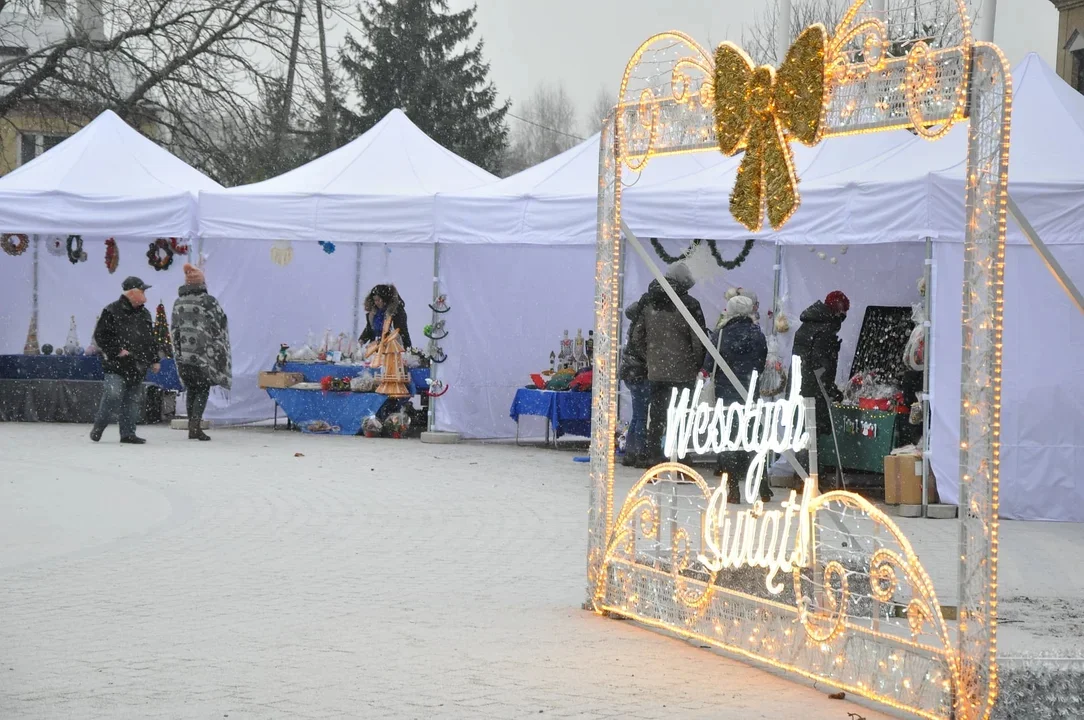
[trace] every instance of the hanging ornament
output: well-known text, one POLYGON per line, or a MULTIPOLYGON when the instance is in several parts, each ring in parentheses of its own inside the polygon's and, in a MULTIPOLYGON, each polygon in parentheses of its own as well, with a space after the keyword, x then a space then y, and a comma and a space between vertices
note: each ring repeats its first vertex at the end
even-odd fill
POLYGON ((746 240, 742 249, 734 259, 730 261, 724 260, 718 250, 716 241, 695 239, 689 247, 678 256, 672 256, 667 253, 658 238, 651 238, 650 241, 654 249, 660 258, 669 265, 686 259, 697 250, 702 242, 706 244, 717 265, 728 270, 734 270, 745 262, 755 242, 753 239, 746 240))
POLYGON ((430 309, 436 313, 441 314, 449 312, 451 308, 447 304, 446 295, 439 295, 436 301, 429 305, 430 309))
POLYGON ((426 393, 428 397, 434 398, 438 398, 447 393, 449 386, 440 380, 426 379, 426 383, 428 388, 426 393))
POLYGON ((165 238, 158 238, 154 241, 149 243, 147 255, 149 265, 157 271, 163 271, 168 269, 172 265, 174 257, 174 252, 169 240, 165 238))
POLYGON ((53 236, 45 243, 46 250, 52 255, 62 257, 66 255, 66 243, 65 238, 58 236, 53 236))
POLYGON ((423 330, 424 335, 432 340, 440 340, 447 337, 448 333, 445 329, 445 320, 442 319, 431 325, 426 325, 423 330))
POLYGON ((105 257, 105 266, 110 274, 115 273, 119 263, 119 251, 116 242, 114 238, 110 238, 105 241, 106 248, 105 257))
POLYGON ((280 240, 273 243, 270 251, 272 262, 281 267, 285 267, 292 262, 294 254, 291 241, 285 240, 280 240))
POLYGON ((175 255, 189 255, 189 246, 178 238, 174 237, 168 238, 170 246, 175 255))
POLYGON ((83 249, 83 240, 82 235, 68 235, 66 242, 66 250, 68 259, 73 265, 87 260, 87 255, 83 249))
POLYGON ((0 236, 0 245, 7 254, 13 256, 17 256, 23 254, 29 246, 29 237, 25 234, 4 234, 0 236))
POLYGON ((336 249, 334 243, 327 241, 319 241, 319 244, 322 248, 324 252, 330 255, 334 253, 336 249))

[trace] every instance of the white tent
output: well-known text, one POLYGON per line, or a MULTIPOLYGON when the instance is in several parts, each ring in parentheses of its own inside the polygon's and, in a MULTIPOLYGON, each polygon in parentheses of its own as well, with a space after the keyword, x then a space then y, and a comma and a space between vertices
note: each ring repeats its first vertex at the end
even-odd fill
POLYGON ((219 185, 154 143, 129 126, 114 113, 107 110, 74 135, 37 158, 0 178, 0 226, 4 231, 31 234, 57 234, 80 233, 90 236, 139 238, 161 236, 188 237, 196 231, 196 195, 199 191, 220 189, 219 185))
POLYGON ((400 244, 433 242, 433 200, 436 192, 464 190, 495 181, 495 177, 441 146, 416 127, 401 110, 395 109, 364 134, 344 146, 283 175, 258 183, 229 189, 200 193, 200 234, 206 238, 281 240, 310 240, 400 244))
MULTIPOLYGON (((208 283, 227 309, 246 308, 247 321, 230 323, 234 339, 234 387, 228 402, 213 397, 209 416, 230 422, 270 418, 274 405, 256 385, 257 373, 270 367, 280 343, 301 344, 310 334, 321 340, 326 331, 351 333, 365 293, 376 283, 393 282, 406 302, 412 344, 425 347, 424 327, 430 320, 434 275, 434 198, 439 191, 461 191, 495 181, 495 177, 437 144, 420 130, 399 110, 393 110, 370 130, 343 147, 276 178, 246 186, 206 193, 200 195, 200 223, 207 260, 208 283), (278 241, 331 241, 339 246, 302 242, 292 244, 293 263, 283 268, 271 261, 271 242, 278 241)), ((472 279, 455 289, 450 298, 455 313, 447 318, 453 337, 468 319, 459 314, 455 303, 470 291, 472 279)))

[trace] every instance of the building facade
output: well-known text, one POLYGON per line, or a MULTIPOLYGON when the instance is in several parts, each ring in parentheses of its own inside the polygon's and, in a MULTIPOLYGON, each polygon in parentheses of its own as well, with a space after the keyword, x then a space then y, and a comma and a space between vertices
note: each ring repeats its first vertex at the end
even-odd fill
POLYGON ((1084 95, 1084 0, 1050 0, 1059 11, 1058 50, 1056 68, 1059 76, 1084 95))

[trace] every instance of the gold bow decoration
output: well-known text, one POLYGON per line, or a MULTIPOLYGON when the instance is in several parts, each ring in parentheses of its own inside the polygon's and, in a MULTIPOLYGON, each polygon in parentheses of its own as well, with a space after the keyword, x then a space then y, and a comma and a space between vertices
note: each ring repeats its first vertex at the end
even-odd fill
POLYGON ((770 226, 776 230, 786 223, 798 207, 797 180, 789 141, 793 139, 811 147, 821 139, 825 91, 825 59, 828 48, 828 31, 821 25, 813 25, 802 32, 790 49, 778 71, 767 65, 757 67, 746 53, 732 43, 723 43, 716 49, 714 87, 715 99, 714 118, 719 149, 729 157, 744 148, 745 152, 731 196, 730 209, 736 220, 753 232, 761 230, 765 205, 770 226))

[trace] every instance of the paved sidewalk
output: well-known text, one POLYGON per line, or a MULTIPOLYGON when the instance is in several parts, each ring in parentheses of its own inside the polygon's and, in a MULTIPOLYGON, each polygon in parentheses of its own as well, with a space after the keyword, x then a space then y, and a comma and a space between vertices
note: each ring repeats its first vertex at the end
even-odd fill
POLYGON ((181 432, 145 427, 146 447, 119 446, 114 427, 94 446, 81 426, 0 424, 0 719, 21 718, 588 718, 681 718, 847 720, 849 711, 877 720, 888 716, 698 648, 624 622, 604 619, 579 610, 585 591, 586 468, 565 452, 498 446, 424 446, 412 441, 378 441, 251 430, 214 431, 212 443, 189 443, 181 432))

